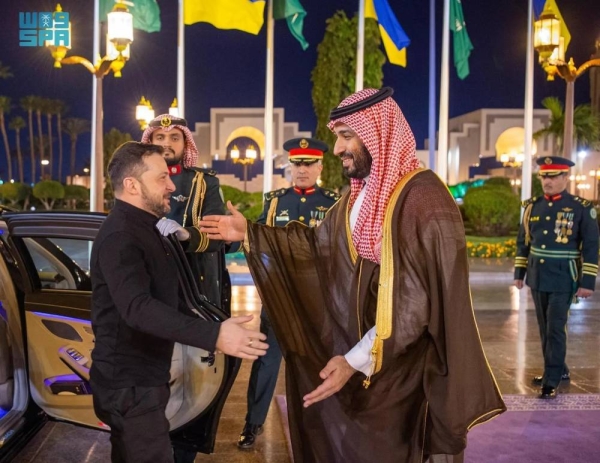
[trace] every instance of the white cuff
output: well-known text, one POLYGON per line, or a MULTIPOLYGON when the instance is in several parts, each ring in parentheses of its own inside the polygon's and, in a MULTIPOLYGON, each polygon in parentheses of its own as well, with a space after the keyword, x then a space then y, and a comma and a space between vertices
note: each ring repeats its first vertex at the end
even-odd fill
POLYGON ((345 358, 352 368, 363 373, 367 376, 370 374, 372 361, 371 354, 376 334, 375 327, 372 327, 363 337, 345 356, 345 358))

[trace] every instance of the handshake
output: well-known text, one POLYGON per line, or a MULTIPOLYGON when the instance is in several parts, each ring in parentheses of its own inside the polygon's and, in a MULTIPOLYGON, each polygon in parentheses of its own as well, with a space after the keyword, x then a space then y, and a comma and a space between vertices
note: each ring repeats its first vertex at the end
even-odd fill
POLYGON ((190 233, 183 227, 173 220, 165 218, 163 218, 157 222, 156 226, 159 231, 163 236, 167 236, 171 234, 175 234, 176 238, 180 241, 186 241, 190 239, 190 233))

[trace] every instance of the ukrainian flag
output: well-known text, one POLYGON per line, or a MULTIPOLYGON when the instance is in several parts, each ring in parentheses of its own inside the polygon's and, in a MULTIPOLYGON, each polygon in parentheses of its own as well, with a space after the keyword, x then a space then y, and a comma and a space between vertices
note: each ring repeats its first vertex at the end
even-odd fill
POLYGON ((264 15, 265 1, 237 0, 212 0, 206 1, 184 0, 184 23, 188 25, 200 22, 207 22, 219 29, 235 29, 256 35, 258 34, 264 23, 264 15))
POLYGON ((389 61, 393 64, 406 67, 406 47, 410 45, 410 40, 402 28, 389 5, 388 0, 366 0, 365 7, 365 17, 372 18, 378 21, 382 40, 389 61))

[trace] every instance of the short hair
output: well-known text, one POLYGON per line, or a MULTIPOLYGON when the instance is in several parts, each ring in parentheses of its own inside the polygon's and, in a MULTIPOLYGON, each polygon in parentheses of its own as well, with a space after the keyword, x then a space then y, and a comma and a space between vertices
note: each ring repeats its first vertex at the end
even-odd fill
POLYGON ((145 158, 154 154, 163 154, 164 148, 158 145, 149 144, 132 141, 128 141, 119 146, 115 151, 112 156, 108 166, 108 174, 114 193, 122 192, 123 186, 123 180, 128 177, 133 177, 139 179, 142 174, 148 169, 144 162, 145 158))

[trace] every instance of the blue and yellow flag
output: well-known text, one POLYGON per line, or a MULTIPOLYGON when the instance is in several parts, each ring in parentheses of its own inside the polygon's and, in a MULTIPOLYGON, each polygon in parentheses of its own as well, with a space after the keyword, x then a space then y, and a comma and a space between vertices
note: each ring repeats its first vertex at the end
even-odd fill
POLYGON ((264 15, 265 1, 237 0, 212 0, 206 1, 184 0, 184 24, 189 25, 199 22, 207 22, 219 29, 237 29, 252 34, 257 35, 262 27, 264 20, 264 15))
POLYGON ((365 4, 365 17, 374 19, 378 21, 380 31, 383 44, 389 61, 393 64, 405 67, 407 63, 406 54, 406 49, 410 44, 410 40, 402 28, 389 5, 388 0, 367 0, 365 4))
POLYGON ((567 49, 571 39, 571 35, 563 18, 561 13, 555 0, 533 0, 533 4, 535 20, 536 18, 537 20, 544 10, 544 9, 548 9, 557 16, 560 22, 560 34, 564 41, 564 47, 565 53, 567 49))

